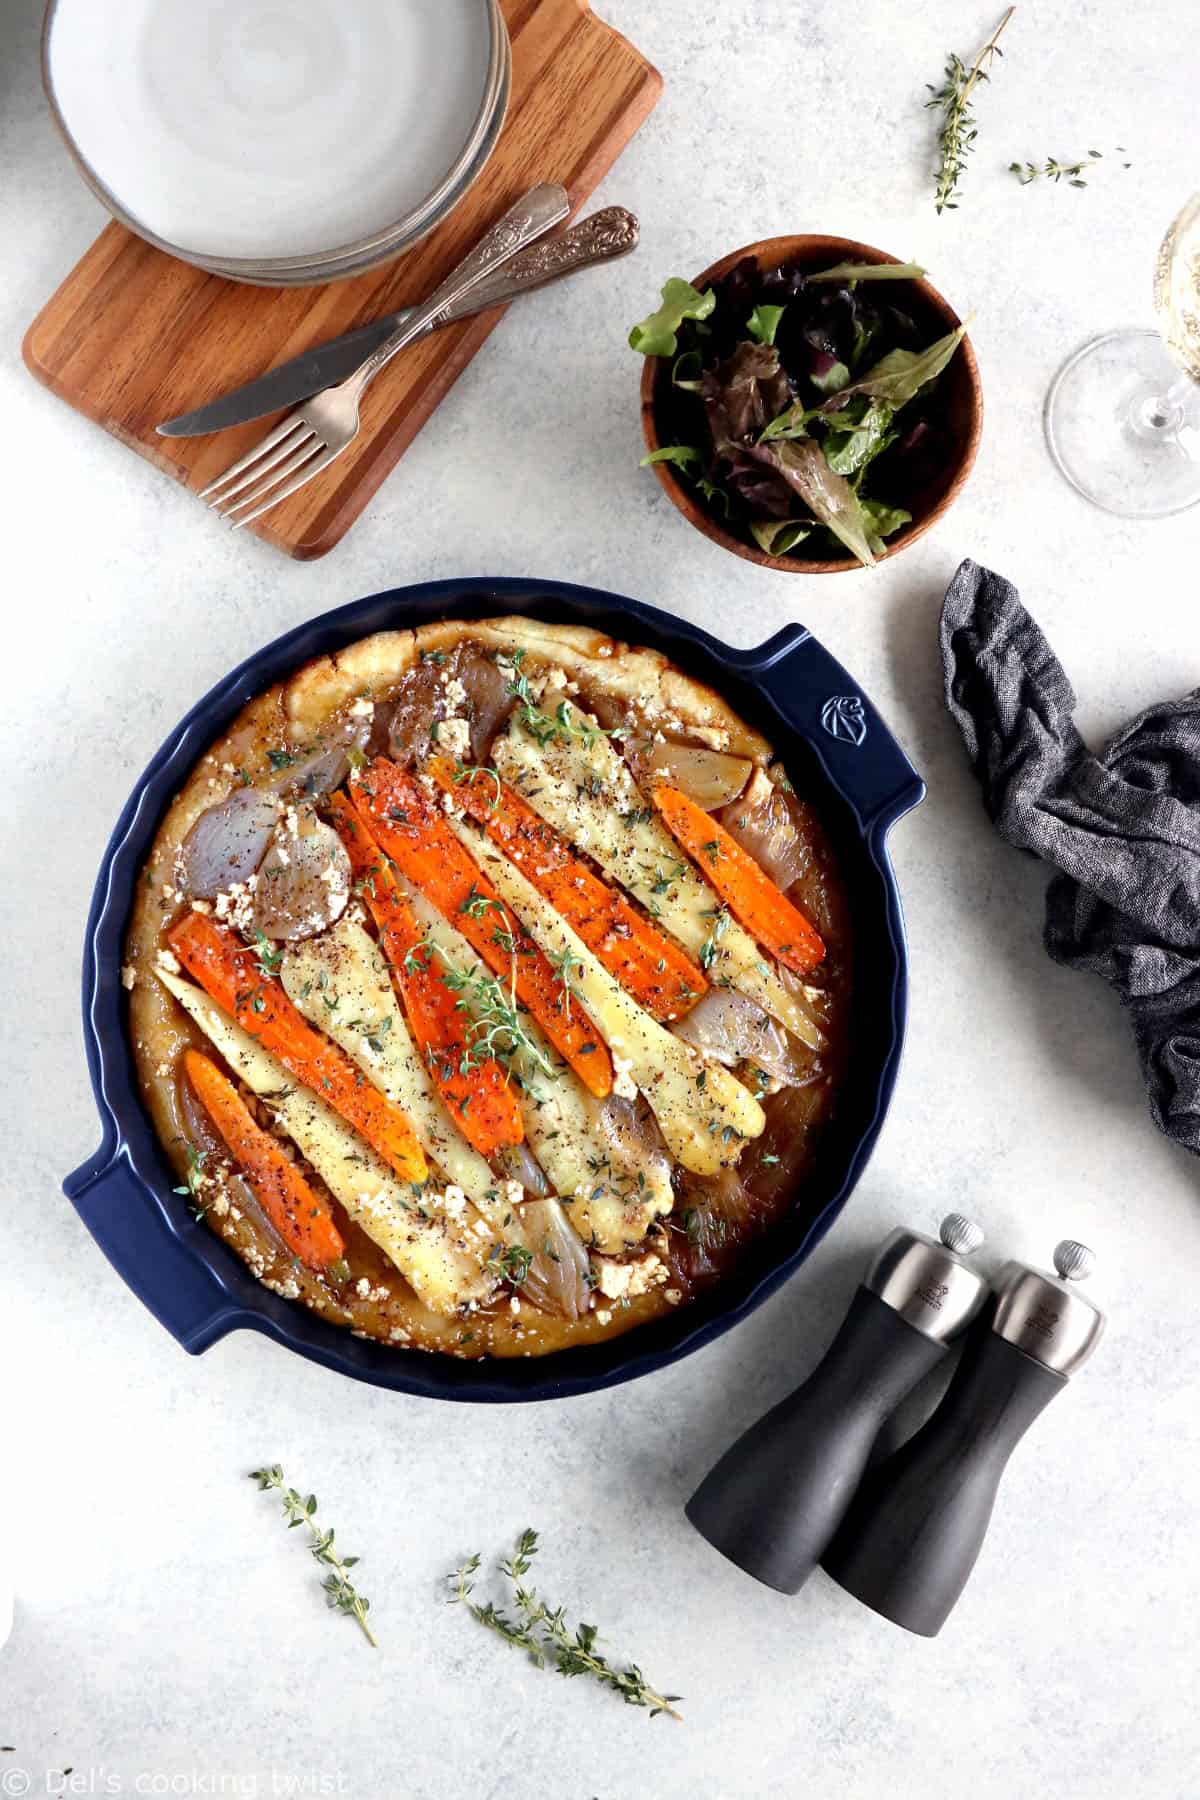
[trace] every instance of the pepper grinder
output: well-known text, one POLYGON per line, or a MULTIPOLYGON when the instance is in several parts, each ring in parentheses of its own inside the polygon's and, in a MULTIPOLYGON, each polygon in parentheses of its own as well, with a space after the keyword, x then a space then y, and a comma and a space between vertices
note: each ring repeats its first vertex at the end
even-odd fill
POLYGON ((1000 1479, 1014 1449, 1034 1420, 1090 1357, 1104 1330, 1104 1315, 1071 1285, 1088 1276, 1095 1260, 1087 1246, 1065 1239, 1054 1251, 1055 1277, 1019 1263, 1007 1264, 998 1278, 996 1303, 989 1327, 972 1335, 943 1400, 926 1425, 866 1478, 822 1564, 842 1587, 884 1617, 920 1636, 936 1636, 961 1594, 981 1549, 1000 1479))
POLYGON ((825 1552, 854 1494, 879 1429, 894 1407, 945 1354, 948 1345, 974 1318, 989 1291, 987 1281, 963 1261, 984 1242, 978 1226, 954 1212, 942 1222, 939 1242, 909 1229, 896 1229, 882 1245, 824 1358, 802 1386, 767 1413, 730 1448, 697 1489, 685 1509, 690 1522, 721 1553, 763 1583, 789 1595, 798 1592, 825 1552))

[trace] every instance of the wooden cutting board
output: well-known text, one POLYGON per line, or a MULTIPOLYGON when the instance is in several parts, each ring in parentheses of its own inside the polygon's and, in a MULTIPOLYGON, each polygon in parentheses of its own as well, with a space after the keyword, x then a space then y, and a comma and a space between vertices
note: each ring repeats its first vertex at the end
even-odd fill
MULTIPOLYGON (((157 422, 200 406, 313 345, 425 297, 496 218, 528 188, 540 181, 561 182, 578 210, 659 98, 662 78, 631 44, 592 14, 586 0, 502 0, 513 49, 513 87, 507 120, 489 165, 457 209, 430 237, 392 263, 349 281, 292 289, 259 289, 206 274, 151 247, 116 223, 110 224, 45 306, 26 334, 23 349, 28 369, 56 394, 195 492, 251 448, 274 421, 267 419, 202 438, 170 440, 156 435, 157 422)), ((359 438, 331 469, 248 528, 294 558, 318 558, 337 544, 503 315, 503 308, 442 330, 405 350, 366 393, 359 438)))

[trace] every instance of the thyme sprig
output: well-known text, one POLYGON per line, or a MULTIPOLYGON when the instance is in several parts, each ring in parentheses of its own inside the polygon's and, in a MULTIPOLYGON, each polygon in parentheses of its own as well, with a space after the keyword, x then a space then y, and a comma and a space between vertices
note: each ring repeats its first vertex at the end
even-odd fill
POLYGON ((491 1058, 509 1061, 521 1055, 547 1076, 555 1075, 555 1065, 534 1041, 523 1022, 517 996, 517 968, 515 943, 510 934, 511 974, 507 988, 496 975, 480 967, 472 969, 462 966, 441 946, 427 939, 406 956, 406 966, 412 969, 436 953, 444 967, 446 985, 458 995, 457 1008, 469 1015, 467 1040, 459 1070, 464 1075, 491 1058))
POLYGON ((539 1669, 549 1664, 565 1677, 588 1675, 619 1694, 627 1704, 649 1709, 651 1718, 662 1712, 678 1720, 682 1718, 674 1704, 681 1696, 662 1694, 652 1688, 640 1668, 633 1664, 623 1669, 614 1666, 596 1648, 599 1635, 597 1627, 581 1622, 572 1634, 563 1607, 550 1608, 525 1581, 538 1547, 538 1533, 528 1527, 519 1537, 513 1554, 498 1565, 512 1590, 515 1618, 491 1603, 473 1601, 474 1578, 480 1567, 480 1555, 474 1554, 448 1576, 451 1604, 463 1604, 479 1623, 503 1638, 510 1645, 524 1650, 539 1669))
POLYGON ((329 1606, 357 1620, 363 1633, 372 1647, 379 1647, 366 1618, 370 1603, 355 1587, 348 1573, 360 1559, 354 1556, 343 1556, 334 1547, 334 1528, 323 1529, 314 1522, 318 1504, 314 1495, 302 1496, 295 1488, 285 1487, 282 1467, 276 1463, 251 1472, 250 1479, 256 1481, 260 1491, 274 1490, 281 1492, 281 1504, 288 1521, 288 1530, 307 1525, 312 1539, 308 1547, 314 1558, 330 1571, 322 1583, 329 1606))
MULTIPOLYGON (((1084 175, 1094 172, 1094 165, 1103 159, 1103 154, 1097 150, 1090 149, 1086 158, 1073 163, 1065 163, 1054 157, 1047 157, 1043 163, 1013 161, 1009 166, 1009 171, 1017 176, 1022 185, 1028 185, 1040 179, 1046 179, 1056 183, 1066 180, 1069 186, 1082 189, 1089 185, 1084 175)), ((1125 155, 1124 146, 1117 146, 1117 154, 1125 155)), ((1127 169, 1133 165, 1125 161, 1122 166, 1127 169)))
POLYGON ((619 735, 619 728, 606 730, 569 705, 566 700, 561 700, 552 716, 538 706, 528 677, 522 669, 524 650, 513 651, 510 660, 515 672, 505 691, 517 700, 519 720, 523 728, 543 747, 554 740, 566 742, 573 737, 579 738, 586 748, 590 748, 598 738, 619 735))
POLYGON ((927 84, 931 97, 925 103, 927 108, 939 110, 943 116, 938 136, 939 164, 935 171, 935 206, 938 213, 956 209, 967 160, 974 148, 977 135, 972 97, 976 85, 989 79, 989 68, 995 57, 1004 55, 997 42, 1016 9, 1010 5, 991 36, 968 70, 957 53, 951 53, 946 63, 942 88, 927 84))
POLYGON ((258 968, 264 979, 269 979, 278 974, 283 958, 283 949, 275 947, 271 939, 259 928, 255 927, 253 932, 258 968))
POLYGON ((210 1151, 197 1149, 193 1144, 187 1144, 188 1162, 183 1184, 175 1187, 172 1192, 189 1199, 193 1215, 198 1222, 203 1219, 208 1209, 201 1196, 200 1190, 205 1178, 204 1167, 210 1156, 210 1151))
POLYGON ((460 785, 468 781, 472 782, 481 777, 494 783, 494 794, 488 803, 489 811, 495 810, 502 798, 502 785, 498 773, 492 768, 481 765, 467 765, 458 761, 454 766, 453 778, 455 785, 460 785))

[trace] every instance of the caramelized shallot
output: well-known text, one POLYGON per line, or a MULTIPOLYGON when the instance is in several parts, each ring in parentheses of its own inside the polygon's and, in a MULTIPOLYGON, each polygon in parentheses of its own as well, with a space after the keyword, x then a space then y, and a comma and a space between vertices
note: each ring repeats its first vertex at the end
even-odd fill
POLYGON ((645 784, 661 779, 686 794, 704 809, 710 811, 726 805, 743 792, 754 766, 749 760, 697 745, 666 739, 652 743, 648 751, 639 755, 639 779, 645 784))
POLYGON ((294 941, 312 936, 336 922, 345 910, 351 891, 351 869, 348 855, 339 835, 307 806, 290 809, 276 828, 260 868, 254 896, 252 923, 271 940, 294 941))
POLYGON ((811 857, 811 846, 798 828, 796 816, 787 792, 760 769, 756 769, 742 797, 718 814, 719 823, 759 865, 776 885, 785 892, 807 868, 811 857))
POLYGON ((578 1319, 587 1309, 590 1297, 589 1264, 587 1253, 559 1200, 552 1197, 526 1202, 518 1208, 521 1237, 533 1256, 521 1288, 531 1302, 545 1311, 556 1312, 572 1320, 578 1319))
POLYGON ((810 1079, 817 1065, 816 1056, 745 995, 733 989, 713 988, 681 1023, 674 1026, 675 1035, 694 1046, 704 1056, 732 1067, 745 1060, 786 1085, 801 1085, 810 1079))

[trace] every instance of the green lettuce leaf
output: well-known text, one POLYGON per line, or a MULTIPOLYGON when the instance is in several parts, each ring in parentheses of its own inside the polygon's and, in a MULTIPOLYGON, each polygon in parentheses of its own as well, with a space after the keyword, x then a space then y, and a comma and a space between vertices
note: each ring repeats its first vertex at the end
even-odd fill
POLYGON ((676 333, 685 319, 702 320, 711 316, 716 304, 716 292, 711 289, 701 293, 689 283, 679 278, 672 278, 665 283, 661 291, 662 303, 657 310, 632 328, 629 338, 630 347, 645 355, 674 356, 678 347, 676 333))
POLYGON ((866 521, 869 541, 874 554, 881 554, 885 547, 883 540, 911 521, 912 514, 903 508, 892 507, 881 501, 860 498, 859 504, 866 521))
POLYGON ((685 445, 669 445, 661 448, 643 457, 639 466, 644 468, 658 463, 671 463, 687 471, 704 462, 703 454, 697 447, 685 445))
POLYGON ((845 476, 853 475, 860 471, 895 438, 890 429, 894 411, 889 407, 863 397, 853 402, 842 412, 825 415, 828 431, 823 443, 824 454, 829 465, 835 472, 845 476))
POLYGON ((866 566, 874 565, 875 555, 870 539, 870 529, 857 495, 845 479, 829 468, 820 446, 812 439, 797 441, 785 441, 758 448, 757 455, 773 465, 798 495, 815 518, 824 525, 866 566))
POLYGON ((755 307, 748 320, 747 327, 752 337, 762 344, 773 345, 780 320, 786 310, 785 306, 765 304, 760 304, 755 307))
POLYGON ((893 350, 842 391, 847 394, 866 394, 896 409, 904 405, 947 366, 966 333, 965 324, 921 351, 893 350))
POLYGON ((768 556, 782 557, 811 534, 812 526, 808 522, 768 520, 750 521, 750 531, 758 545, 768 556))
POLYGON ((821 408, 807 408, 798 400, 768 423, 758 439, 759 443, 768 443, 776 440, 808 436, 808 422, 821 415, 821 408))
POLYGON ((926 270, 915 263, 883 264, 859 264, 845 262, 806 277, 809 282, 876 280, 905 280, 923 277, 926 270))
POLYGON ((850 372, 846 365, 838 361, 822 374, 811 374, 807 377, 815 388, 823 394, 834 394, 845 390, 850 380, 850 372))

